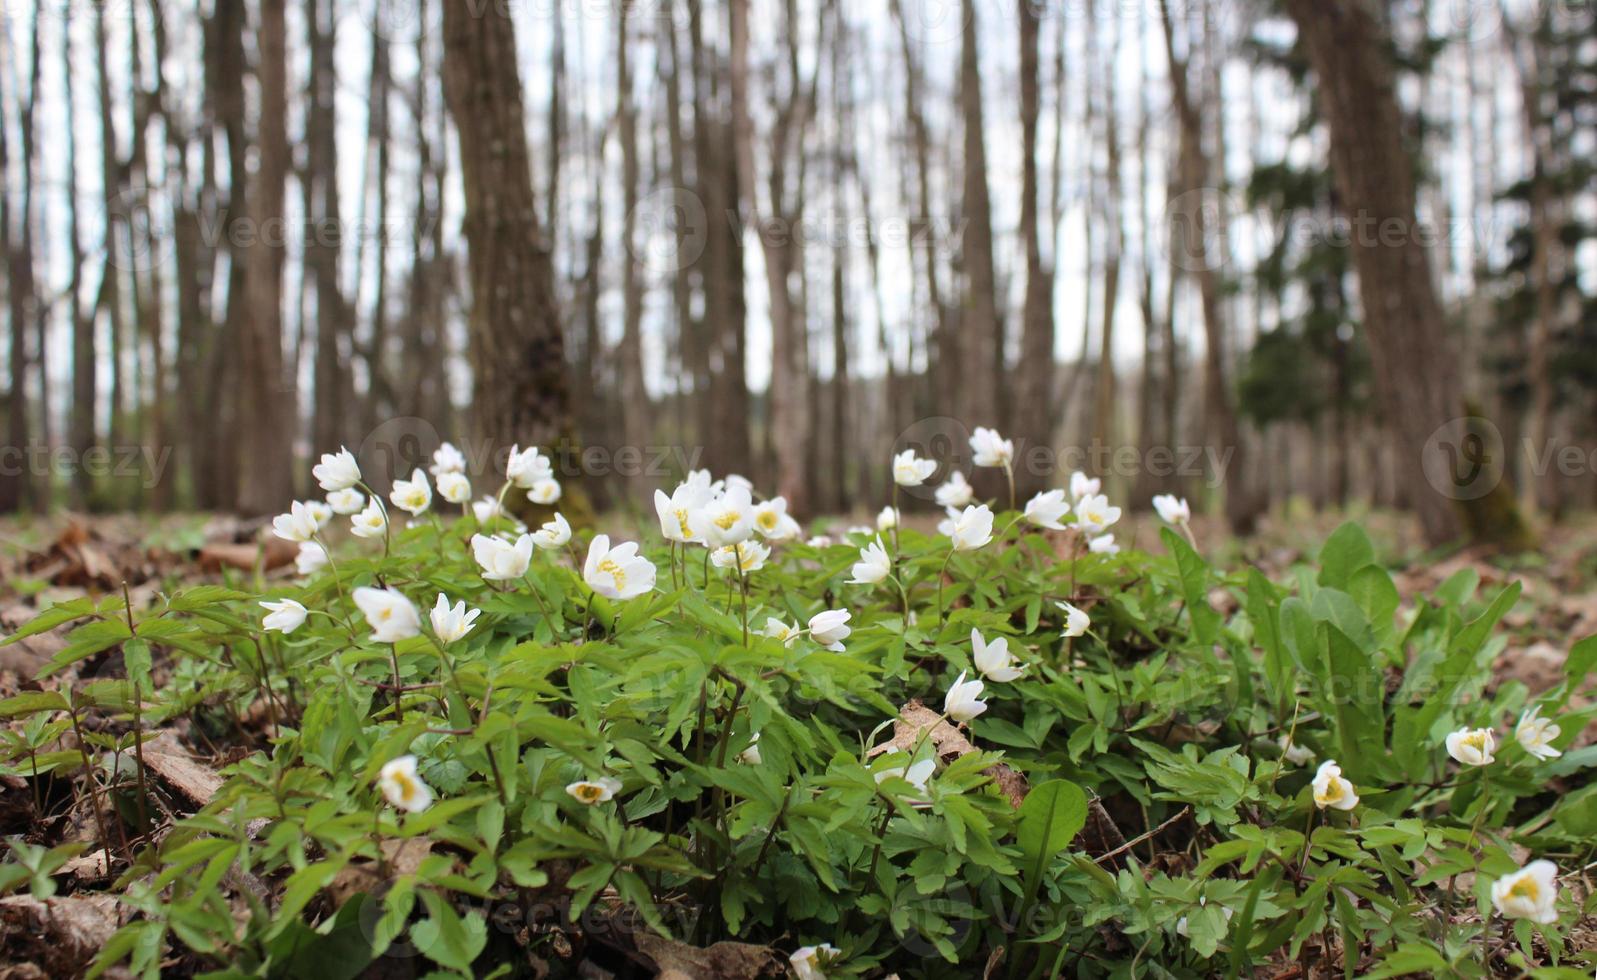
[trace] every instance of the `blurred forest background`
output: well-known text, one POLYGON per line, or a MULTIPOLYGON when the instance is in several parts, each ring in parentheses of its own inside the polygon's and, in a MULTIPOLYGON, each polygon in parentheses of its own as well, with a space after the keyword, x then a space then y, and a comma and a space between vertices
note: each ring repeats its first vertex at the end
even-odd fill
MULTIPOLYGON (((1130 456, 1063 455, 1058 466, 1098 472, 1139 506, 1156 492, 1186 492, 1241 531, 1286 500, 1413 509, 1430 540, 1518 531, 1520 513, 1554 518, 1597 501, 1597 5, 1576 0, 344 0, 6 0, 0 11, 0 222, 5 246, 1 509, 281 510, 308 479, 317 452, 418 440, 454 439, 482 473, 514 442, 553 445, 599 507, 635 506, 681 469, 631 465, 616 448, 687 446, 692 464, 747 475, 807 516, 884 502, 891 448, 964 426, 993 425, 1026 447, 1129 448, 1130 456), (1489 418, 1491 464, 1509 471, 1478 495, 1439 488, 1427 452, 1451 466, 1482 462, 1480 422, 1448 437, 1450 419, 1489 418), (579 446, 611 449, 604 465, 583 464, 579 446)), ((1022 468, 1024 484, 1059 484, 1059 474, 1022 468)))

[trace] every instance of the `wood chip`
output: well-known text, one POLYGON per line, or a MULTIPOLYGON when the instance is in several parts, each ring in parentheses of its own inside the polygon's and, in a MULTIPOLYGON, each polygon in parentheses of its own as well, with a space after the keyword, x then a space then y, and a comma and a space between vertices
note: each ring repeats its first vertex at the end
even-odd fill
POLYGON ((0 940, 10 961, 33 961, 53 977, 80 976, 120 925, 117 899, 105 893, 36 899, 29 895, 16 895, 0 898, 0 940))
POLYGON ((207 766, 194 759, 168 734, 144 744, 143 753, 147 768, 180 796, 198 809, 208 805, 224 783, 224 779, 207 766))
POLYGON ((699 948, 641 931, 635 937, 637 950, 654 961, 661 979, 669 977, 693 980, 751 980, 763 976, 781 975, 782 969, 773 950, 765 946, 723 941, 706 948, 699 948))

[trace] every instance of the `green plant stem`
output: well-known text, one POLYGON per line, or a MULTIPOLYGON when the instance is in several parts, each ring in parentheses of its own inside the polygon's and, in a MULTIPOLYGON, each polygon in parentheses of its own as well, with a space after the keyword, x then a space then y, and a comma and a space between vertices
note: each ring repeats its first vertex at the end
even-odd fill
POLYGON ((1003 465, 1003 469, 1007 480, 1009 493, 1009 507, 1010 511, 1016 511, 1016 488, 1012 464, 1006 461, 1003 465))
POLYGON ((399 663, 397 657, 397 643, 389 643, 391 669, 393 678, 393 691, 396 722, 403 724, 403 709, 402 704, 403 690, 399 663))
POLYGON ((940 568, 937 576, 938 588, 937 604, 938 608, 938 625, 940 631, 946 620, 946 611, 944 605, 944 581, 948 567, 956 551, 952 547, 940 568))
MULTIPOLYGON (((105 822, 102 803, 98 788, 98 778, 93 760, 88 751, 88 743, 83 732, 74 694, 69 691, 69 703, 68 714, 78 745, 88 783, 94 815, 102 846, 106 853, 108 867, 112 844, 105 822)), ((124 840, 124 851, 128 851, 124 840)), ((126 854, 131 859, 131 853, 126 854)))
MULTIPOLYGON (((392 522, 390 512, 379 494, 364 481, 358 481, 357 486, 361 487, 367 494, 370 500, 376 503, 383 516, 384 524, 384 549, 383 556, 385 560, 391 555, 391 532, 392 522)), ((500 495, 502 500, 503 489, 500 495)))
MULTIPOLYGON (((142 747, 142 696, 140 684, 136 678, 130 678, 132 694, 134 750, 137 770, 136 779, 138 795, 138 810, 141 835, 148 832, 147 794, 144 753, 142 747)), ((130 637, 137 638, 136 628, 133 616, 130 589, 125 578, 121 584, 124 595, 125 611, 130 637)))
MULTIPOLYGON (((1466 849, 1474 852, 1479 829, 1488 807, 1489 777, 1489 768, 1483 765, 1480 769, 1481 775, 1481 786, 1476 815, 1473 821, 1466 849)), ((1476 859, 1477 869, 1479 862, 1479 857, 1477 854, 1476 859)))

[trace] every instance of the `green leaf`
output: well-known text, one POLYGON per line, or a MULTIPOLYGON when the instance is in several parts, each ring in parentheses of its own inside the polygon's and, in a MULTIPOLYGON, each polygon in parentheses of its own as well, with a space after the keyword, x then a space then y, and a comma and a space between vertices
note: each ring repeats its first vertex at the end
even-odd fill
POLYGON ((1346 591, 1354 573, 1363 567, 1375 563, 1374 549, 1364 529, 1356 523, 1350 522, 1343 524, 1329 537, 1320 551, 1319 560, 1321 569, 1318 580, 1321 585, 1346 591))
POLYGON ((1056 856, 1066 850, 1085 824, 1088 805, 1086 795, 1079 786, 1067 780, 1052 780, 1032 787, 1017 812, 1016 840, 1027 868, 1027 906, 1035 895, 1048 863, 1056 856))
POLYGON ((485 948, 487 940, 486 922, 479 916, 469 913, 462 918, 445 897, 428 888, 419 892, 430 917, 411 927, 410 936, 417 949, 434 962, 467 975, 472 973, 472 964, 485 948))
POLYGON ((1207 648, 1218 642, 1220 625, 1219 615, 1208 603, 1209 566, 1184 538, 1168 528, 1162 528, 1161 536, 1167 548, 1176 558, 1181 588, 1191 622, 1194 636, 1207 648))
POLYGON ((44 610, 14 633, 0 641, 0 646, 10 645, 26 638, 48 631, 73 620, 92 614, 95 610, 95 601, 90 597, 86 596, 53 605, 44 610))

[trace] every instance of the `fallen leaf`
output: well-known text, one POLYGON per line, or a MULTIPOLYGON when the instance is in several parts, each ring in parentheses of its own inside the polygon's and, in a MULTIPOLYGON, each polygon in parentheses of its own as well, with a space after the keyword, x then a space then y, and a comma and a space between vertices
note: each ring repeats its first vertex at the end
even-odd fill
POLYGON ((51 976, 80 976, 119 926, 117 898, 104 894, 53 897, 41 900, 28 895, 16 895, 0 898, 0 944, 5 948, 7 961, 30 961, 42 967, 51 976))
POLYGON ((779 975, 783 970, 773 950, 765 946, 723 941, 706 948, 695 947, 649 933, 639 932, 635 937, 638 951, 655 962, 659 979, 672 978, 679 980, 752 980, 757 977, 779 975))

